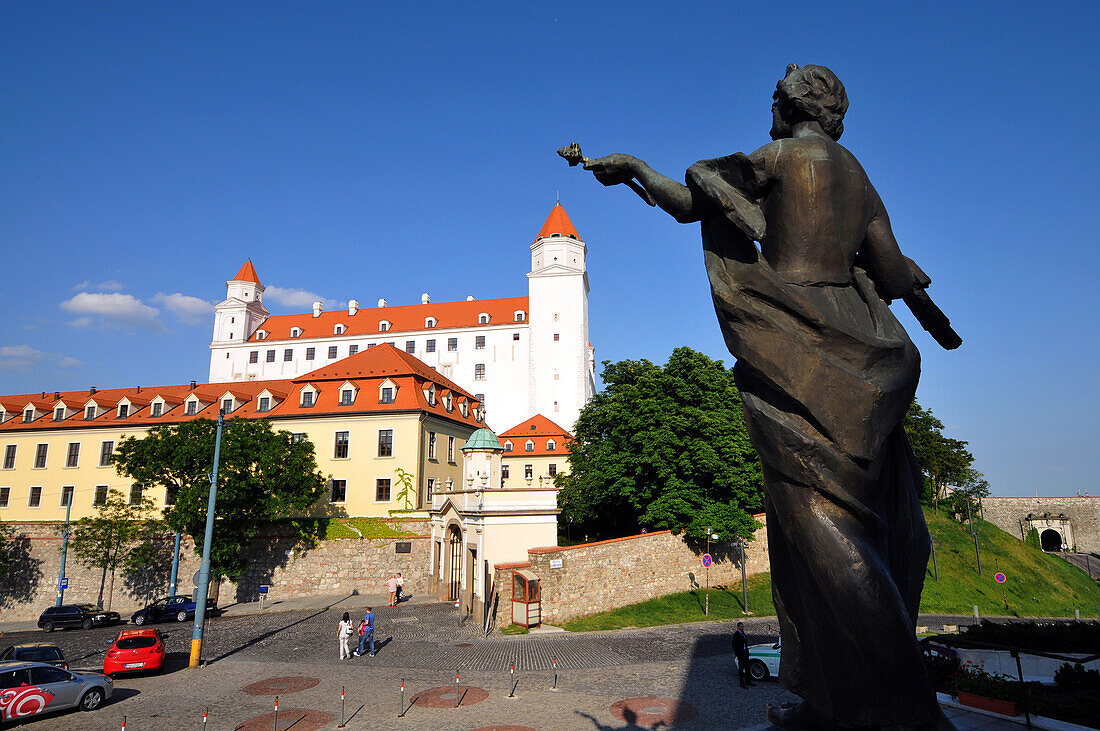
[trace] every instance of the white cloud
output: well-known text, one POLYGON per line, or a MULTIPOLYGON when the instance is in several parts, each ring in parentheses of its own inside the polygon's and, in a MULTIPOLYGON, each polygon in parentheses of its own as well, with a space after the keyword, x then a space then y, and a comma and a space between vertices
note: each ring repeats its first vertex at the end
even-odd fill
POLYGON ((321 301, 326 308, 331 309, 338 305, 337 301, 300 288, 283 288, 275 286, 266 286, 263 296, 287 307, 291 307, 303 310, 311 310, 314 301, 321 301))
POLYGON ((82 364, 79 360, 66 356, 43 352, 25 344, 20 345, 0 346, 0 371, 19 371, 28 370, 46 363, 51 363, 64 367, 71 367, 82 364))
POLYGON ((123 287, 122 283, 116 280, 108 280, 94 285, 90 280, 86 280, 72 287, 72 291, 85 291, 91 289, 102 291, 120 291, 123 287))
POLYGON ((214 307, 211 303, 199 298, 178 293, 169 294, 159 293, 151 299, 174 313, 177 318, 186 325, 199 325, 209 323, 214 307))
POLYGON ((69 326, 78 329, 85 329, 91 327, 93 323, 92 317, 81 317, 69 322, 69 326))
POLYGON ((157 318, 159 313, 157 309, 146 305, 132 295, 117 293, 95 293, 81 292, 59 305, 63 309, 83 316, 69 324, 75 327, 87 327, 91 322, 88 317, 97 318, 101 325, 120 327, 138 327, 160 331, 164 327, 157 318))

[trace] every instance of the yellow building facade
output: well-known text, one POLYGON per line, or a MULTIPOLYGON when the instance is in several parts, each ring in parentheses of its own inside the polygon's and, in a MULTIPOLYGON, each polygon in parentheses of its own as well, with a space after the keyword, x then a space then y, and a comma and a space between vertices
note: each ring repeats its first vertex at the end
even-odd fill
POLYGON ((166 497, 164 488, 143 487, 118 474, 109 459, 117 444, 129 437, 141 438, 152 428, 200 418, 216 419, 220 408, 228 418, 269 419, 274 429, 302 436, 314 444, 318 468, 327 480, 327 494, 311 510, 314 515, 387 516, 394 510, 423 510, 431 505, 431 495, 449 479, 458 483, 462 474, 462 451, 467 438, 484 423, 484 410, 476 398, 412 356, 384 343, 295 379, 58 392, 0 397, 0 521, 64 521, 71 500, 71 521, 91 515, 110 489, 119 491, 135 502, 145 495, 163 509, 166 497), (403 498, 401 472, 411 475, 411 488, 403 498))

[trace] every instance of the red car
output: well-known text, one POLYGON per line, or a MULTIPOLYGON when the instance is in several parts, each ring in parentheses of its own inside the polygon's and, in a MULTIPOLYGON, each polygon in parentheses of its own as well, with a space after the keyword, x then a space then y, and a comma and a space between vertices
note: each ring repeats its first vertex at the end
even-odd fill
POLYGON ((106 655, 102 672, 106 675, 114 675, 119 673, 154 670, 163 669, 165 654, 163 636, 158 628, 123 629, 106 655))

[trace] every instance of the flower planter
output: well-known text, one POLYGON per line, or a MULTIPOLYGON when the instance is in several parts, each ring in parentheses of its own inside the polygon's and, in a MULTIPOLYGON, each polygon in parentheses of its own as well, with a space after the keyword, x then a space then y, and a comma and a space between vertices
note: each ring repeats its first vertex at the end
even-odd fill
POLYGON ((958 691, 957 696, 959 701, 962 705, 992 712, 1007 716, 1016 716, 1020 714, 1015 701, 998 700, 976 695, 963 691, 958 691))

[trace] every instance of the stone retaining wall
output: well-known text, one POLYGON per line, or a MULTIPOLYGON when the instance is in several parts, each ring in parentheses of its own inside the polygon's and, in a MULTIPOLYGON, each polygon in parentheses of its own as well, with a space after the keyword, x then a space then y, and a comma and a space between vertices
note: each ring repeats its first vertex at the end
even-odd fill
MULTIPOLYGON (((429 544, 426 521, 403 521, 401 528, 419 534, 412 538, 322 540, 315 548, 305 548, 282 536, 255 537, 248 552, 249 568, 236 583, 225 581, 217 594, 221 606, 243 601, 256 601, 259 584, 270 585, 269 601, 310 595, 385 594, 382 582, 393 572, 402 572, 408 593, 427 591, 429 544), (396 553, 397 543, 409 543, 410 553, 396 553)), ((0 622, 36 620, 43 609, 55 603, 60 564, 61 525, 46 523, 15 523, 16 534, 8 575, 0 581, 0 622)), ((108 600, 108 591, 105 586, 103 604, 125 616, 154 598, 167 595, 174 538, 169 535, 157 542, 163 559, 154 567, 132 576, 116 575, 112 602, 108 600)), ((65 566, 69 585, 64 596, 65 603, 97 602, 102 571, 83 567, 70 552, 65 566)), ((195 588, 192 580, 201 563, 189 536, 181 541, 177 592, 190 595, 195 588)))
POLYGON ((987 497, 982 499, 982 508, 985 519, 1017 538, 1022 538, 1020 524, 1028 515, 1041 516, 1045 514, 1064 515, 1072 527, 1074 544, 1070 549, 1080 552, 1100 552, 1100 497, 987 497))
MULTIPOLYGON (((501 596, 497 608, 498 625, 510 623, 512 572, 518 568, 528 568, 541 579, 543 622, 557 624, 577 617, 617 608, 667 594, 682 592, 705 586, 707 572, 700 561, 706 546, 696 547, 665 530, 634 536, 566 547, 535 548, 528 551, 528 562, 495 565, 494 582, 501 596)), ((712 542, 710 551, 714 561, 709 571, 711 586, 740 586, 740 550, 712 542)), ((770 571, 770 565, 765 527, 760 527, 746 549, 746 575, 770 571)), ((763 523, 764 515, 754 516, 763 523)))

